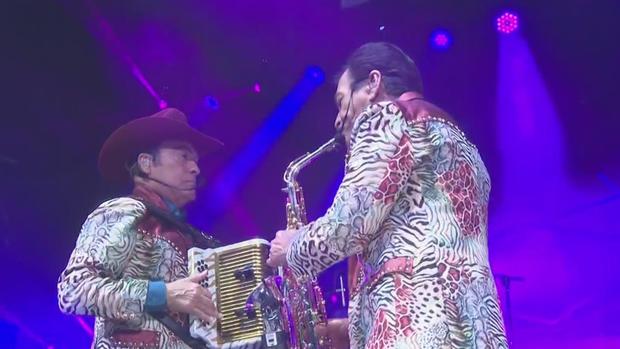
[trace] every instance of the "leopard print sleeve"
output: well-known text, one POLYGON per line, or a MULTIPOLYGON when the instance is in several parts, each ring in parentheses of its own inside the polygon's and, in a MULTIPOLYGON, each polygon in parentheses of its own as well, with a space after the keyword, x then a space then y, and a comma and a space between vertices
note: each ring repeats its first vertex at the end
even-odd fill
POLYGON ((135 318, 142 313, 147 293, 148 281, 135 279, 123 276, 123 272, 133 252, 137 240, 136 223, 146 210, 143 204, 136 200, 128 198, 119 198, 104 203, 89 215, 83 226, 67 266, 60 276, 58 283, 58 300, 60 309, 65 313, 100 316, 111 319, 128 320, 135 318))
POLYGON ((412 134, 407 128, 407 120, 396 104, 389 102, 385 102, 370 106, 358 117, 353 128, 349 159, 346 166, 345 176, 338 190, 333 203, 324 216, 301 228, 291 244, 287 253, 287 264, 298 275, 309 275, 314 276, 331 265, 349 256, 361 252, 375 236, 405 185, 414 167, 413 145, 412 134))

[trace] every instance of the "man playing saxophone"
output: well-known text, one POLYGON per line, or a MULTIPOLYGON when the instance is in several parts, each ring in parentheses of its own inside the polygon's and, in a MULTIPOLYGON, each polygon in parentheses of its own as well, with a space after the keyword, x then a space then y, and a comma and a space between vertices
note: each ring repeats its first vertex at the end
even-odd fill
POLYGON ((336 321, 323 328, 340 347, 363 348, 421 348, 474 347, 507 348, 500 308, 487 254, 487 221, 490 180, 484 164, 476 148, 445 111, 424 99, 420 75, 414 62, 396 46, 385 43, 369 43, 358 48, 349 58, 339 79, 335 99, 339 111, 334 125, 344 136, 348 151, 344 178, 331 206, 325 215, 299 229, 280 231, 272 242, 268 263, 273 266, 286 265, 299 277, 315 276, 331 265, 351 255, 349 319, 336 321), (348 327, 348 342, 344 330, 348 327))

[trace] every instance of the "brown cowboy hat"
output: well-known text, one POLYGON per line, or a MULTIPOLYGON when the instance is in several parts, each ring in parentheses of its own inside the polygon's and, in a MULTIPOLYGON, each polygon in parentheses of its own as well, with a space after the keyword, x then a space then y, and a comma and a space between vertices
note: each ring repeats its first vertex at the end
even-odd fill
POLYGON ((195 149, 200 157, 217 149, 223 145, 220 141, 196 130, 189 126, 185 114, 174 108, 166 108, 152 115, 133 120, 120 127, 111 134, 104 143, 99 154, 98 167, 103 177, 110 182, 117 183, 127 182, 130 178, 128 168, 136 159, 138 154, 155 148, 165 141, 173 140, 188 141, 195 149))

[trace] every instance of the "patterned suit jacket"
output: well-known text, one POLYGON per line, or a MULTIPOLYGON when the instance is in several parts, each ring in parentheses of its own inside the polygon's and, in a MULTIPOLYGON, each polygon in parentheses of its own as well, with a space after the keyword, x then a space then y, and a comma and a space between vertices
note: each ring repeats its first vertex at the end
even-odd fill
MULTIPOLYGON (((166 207, 160 197, 144 188, 138 186, 131 197, 118 198, 103 203, 88 216, 82 228, 66 269, 62 273, 58 282, 58 299, 60 310, 69 314, 96 316, 93 348, 188 348, 184 343, 158 321, 145 312, 144 308, 149 280, 161 280, 168 282, 187 277, 187 250, 192 247, 192 238, 150 214, 142 201, 146 201, 162 209, 166 207)), ((186 315, 172 314, 176 321, 185 326, 188 320, 186 315)))
POLYGON ((456 126, 446 118, 428 113, 412 113, 413 101, 400 100, 370 105, 354 122, 344 177, 332 205, 325 215, 301 229, 289 248, 287 256, 288 264, 297 275, 315 275, 338 261, 357 254, 361 263, 356 289, 352 290, 349 309, 349 331, 352 348, 503 348, 507 346, 498 298, 488 259, 487 242, 487 219, 490 179, 484 164, 476 148, 456 126))

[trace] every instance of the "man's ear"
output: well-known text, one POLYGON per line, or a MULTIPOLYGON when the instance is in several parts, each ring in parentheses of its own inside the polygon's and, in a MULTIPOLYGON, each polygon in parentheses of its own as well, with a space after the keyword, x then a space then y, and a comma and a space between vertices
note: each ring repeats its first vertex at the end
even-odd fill
POLYGON ((151 173, 152 159, 152 155, 146 153, 142 153, 138 155, 138 166, 141 172, 147 175, 151 173))
POLYGON ((377 97, 380 93, 380 87, 382 83, 382 75, 380 71, 376 70, 372 70, 369 74, 368 79, 368 93, 371 101, 377 98, 377 97))

